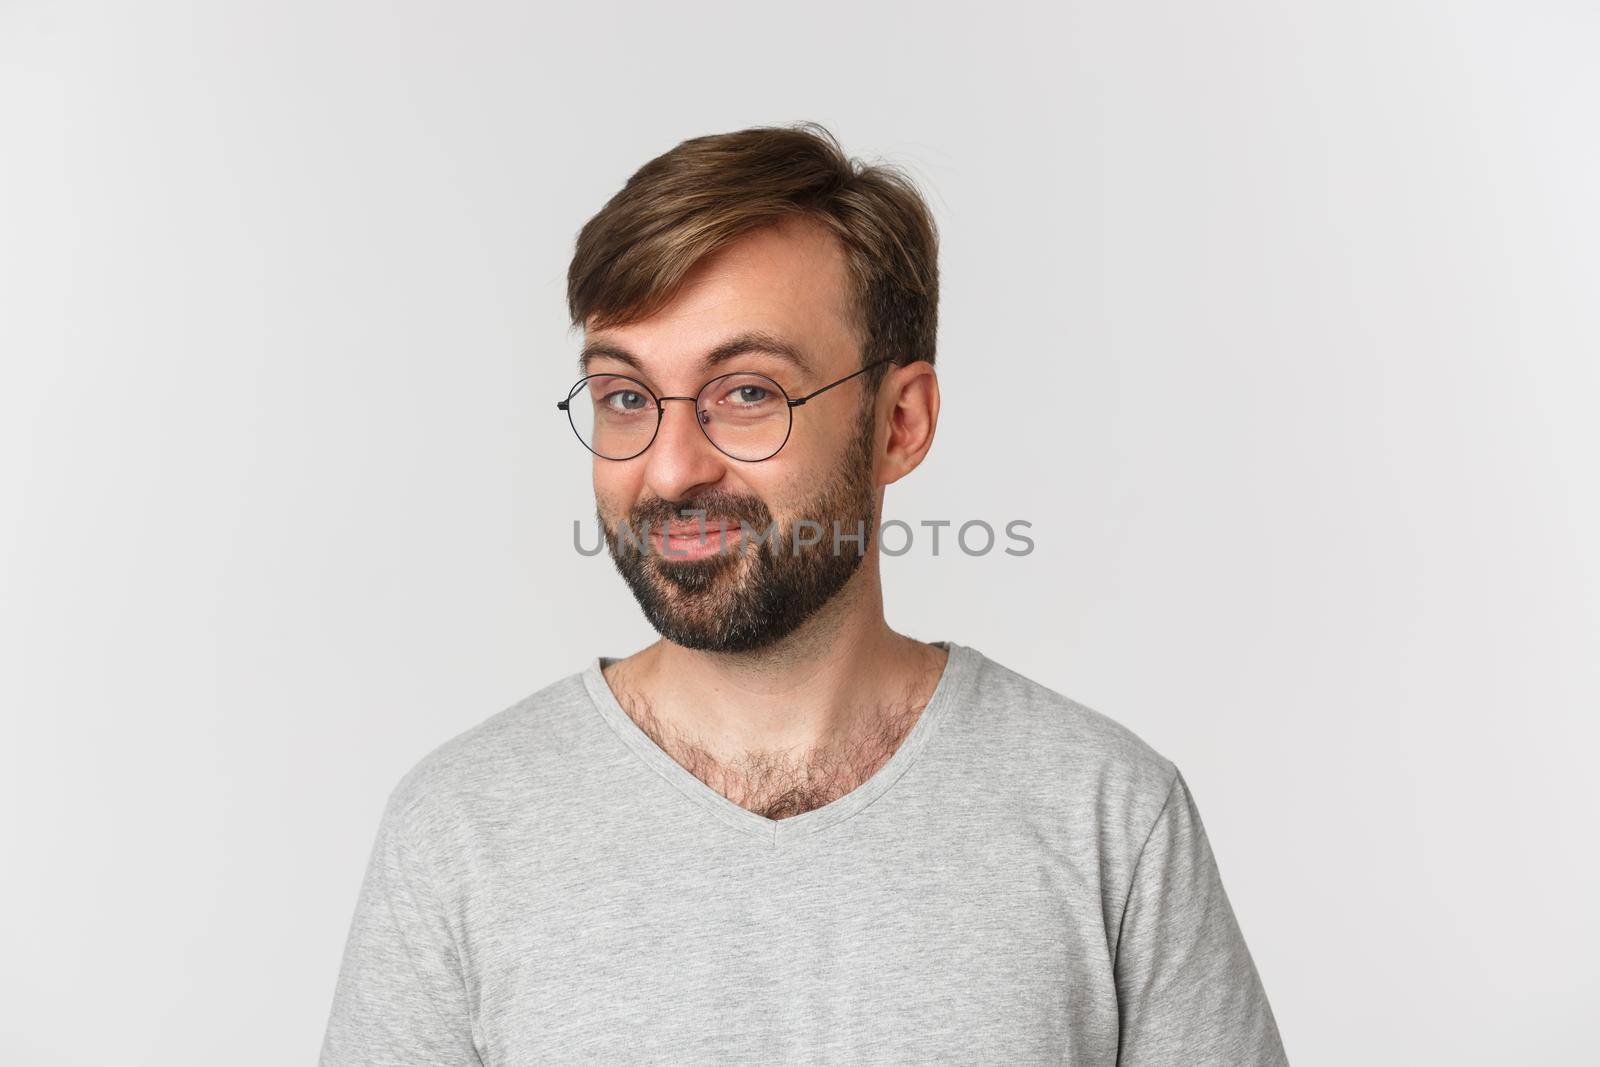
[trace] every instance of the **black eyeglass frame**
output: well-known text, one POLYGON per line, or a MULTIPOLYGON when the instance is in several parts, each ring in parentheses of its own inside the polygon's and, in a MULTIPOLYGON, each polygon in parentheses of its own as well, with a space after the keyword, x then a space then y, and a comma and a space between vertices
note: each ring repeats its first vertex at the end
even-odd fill
POLYGON ((759 372, 735 371, 719 375, 707 381, 694 396, 658 396, 644 383, 628 375, 608 373, 586 375, 571 388, 566 398, 557 403, 556 408, 567 412, 569 424, 585 449, 601 459, 620 462, 636 458, 649 449, 658 435, 664 416, 664 402, 670 400, 690 401, 698 404, 699 397, 711 386, 724 378, 737 376, 760 377, 770 382, 785 399, 789 418, 784 438, 772 452, 759 459, 749 460, 730 454, 717 443, 706 429, 706 422, 697 416, 696 421, 708 441, 721 453, 739 462, 762 462, 773 457, 783 448, 792 432, 793 424, 792 410, 820 394, 885 363, 898 364, 898 360, 883 358, 868 364, 849 374, 797 398, 790 398, 779 382, 759 372), (588 381, 600 377, 630 381, 640 386, 640 391, 654 399, 658 417, 656 426, 650 438, 637 452, 625 457, 611 457, 598 452, 586 441, 573 420, 570 400, 580 392, 588 381))

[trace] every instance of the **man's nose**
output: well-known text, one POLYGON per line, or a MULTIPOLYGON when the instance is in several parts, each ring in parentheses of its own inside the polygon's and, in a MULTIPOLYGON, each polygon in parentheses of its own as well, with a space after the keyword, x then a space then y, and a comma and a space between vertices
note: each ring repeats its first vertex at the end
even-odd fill
POLYGON ((726 470, 726 458, 712 444, 700 426, 698 405, 695 399, 662 398, 663 413, 656 437, 645 454, 647 463, 645 479, 650 490, 663 500, 681 500, 720 481, 726 470))

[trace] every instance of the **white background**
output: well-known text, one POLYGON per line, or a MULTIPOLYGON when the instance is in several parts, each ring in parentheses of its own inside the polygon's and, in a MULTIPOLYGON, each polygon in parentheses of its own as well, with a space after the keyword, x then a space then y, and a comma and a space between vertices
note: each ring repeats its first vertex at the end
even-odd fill
POLYGON ((1232 898, 1295 1064, 1595 1063, 1599 894, 1592 762, 1600 697, 1597 612, 1600 197, 1596 10, 1590 4, 1381 2, 930 6, 262 3, 4 4, 0 18, 0 520, 0 819, 0 1060, 8 1064, 285 1064, 315 1060, 360 879, 386 792, 426 751, 600 654, 626 655, 653 637, 608 560, 573 553, 571 520, 593 521, 588 460, 552 405, 574 377, 563 285, 575 232, 637 166, 686 137, 764 123, 821 120, 857 155, 903 163, 925 188, 943 232, 939 437, 925 467, 889 493, 891 518, 1033 522, 1032 556, 913 552, 884 562, 891 625, 928 640, 954 639, 1125 723, 1185 770, 1232 898))

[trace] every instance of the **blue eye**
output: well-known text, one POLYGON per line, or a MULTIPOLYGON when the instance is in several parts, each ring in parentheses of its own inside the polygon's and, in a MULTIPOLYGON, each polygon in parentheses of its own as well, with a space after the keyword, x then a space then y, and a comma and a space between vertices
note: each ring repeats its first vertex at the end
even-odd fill
POLYGON ((608 394, 602 398, 602 404, 618 411, 636 411, 649 405, 644 396, 637 391, 629 390, 620 390, 608 394))

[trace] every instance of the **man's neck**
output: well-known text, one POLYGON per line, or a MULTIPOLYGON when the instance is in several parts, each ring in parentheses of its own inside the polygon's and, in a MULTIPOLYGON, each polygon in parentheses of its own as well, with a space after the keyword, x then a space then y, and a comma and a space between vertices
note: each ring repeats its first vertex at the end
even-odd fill
POLYGON ((736 803, 778 819, 824 804, 852 790, 885 763, 914 725, 943 672, 947 651, 897 633, 886 626, 875 588, 853 598, 847 592, 782 641, 758 652, 735 654, 701 652, 662 640, 607 668, 606 679, 624 709, 678 763, 736 803))

